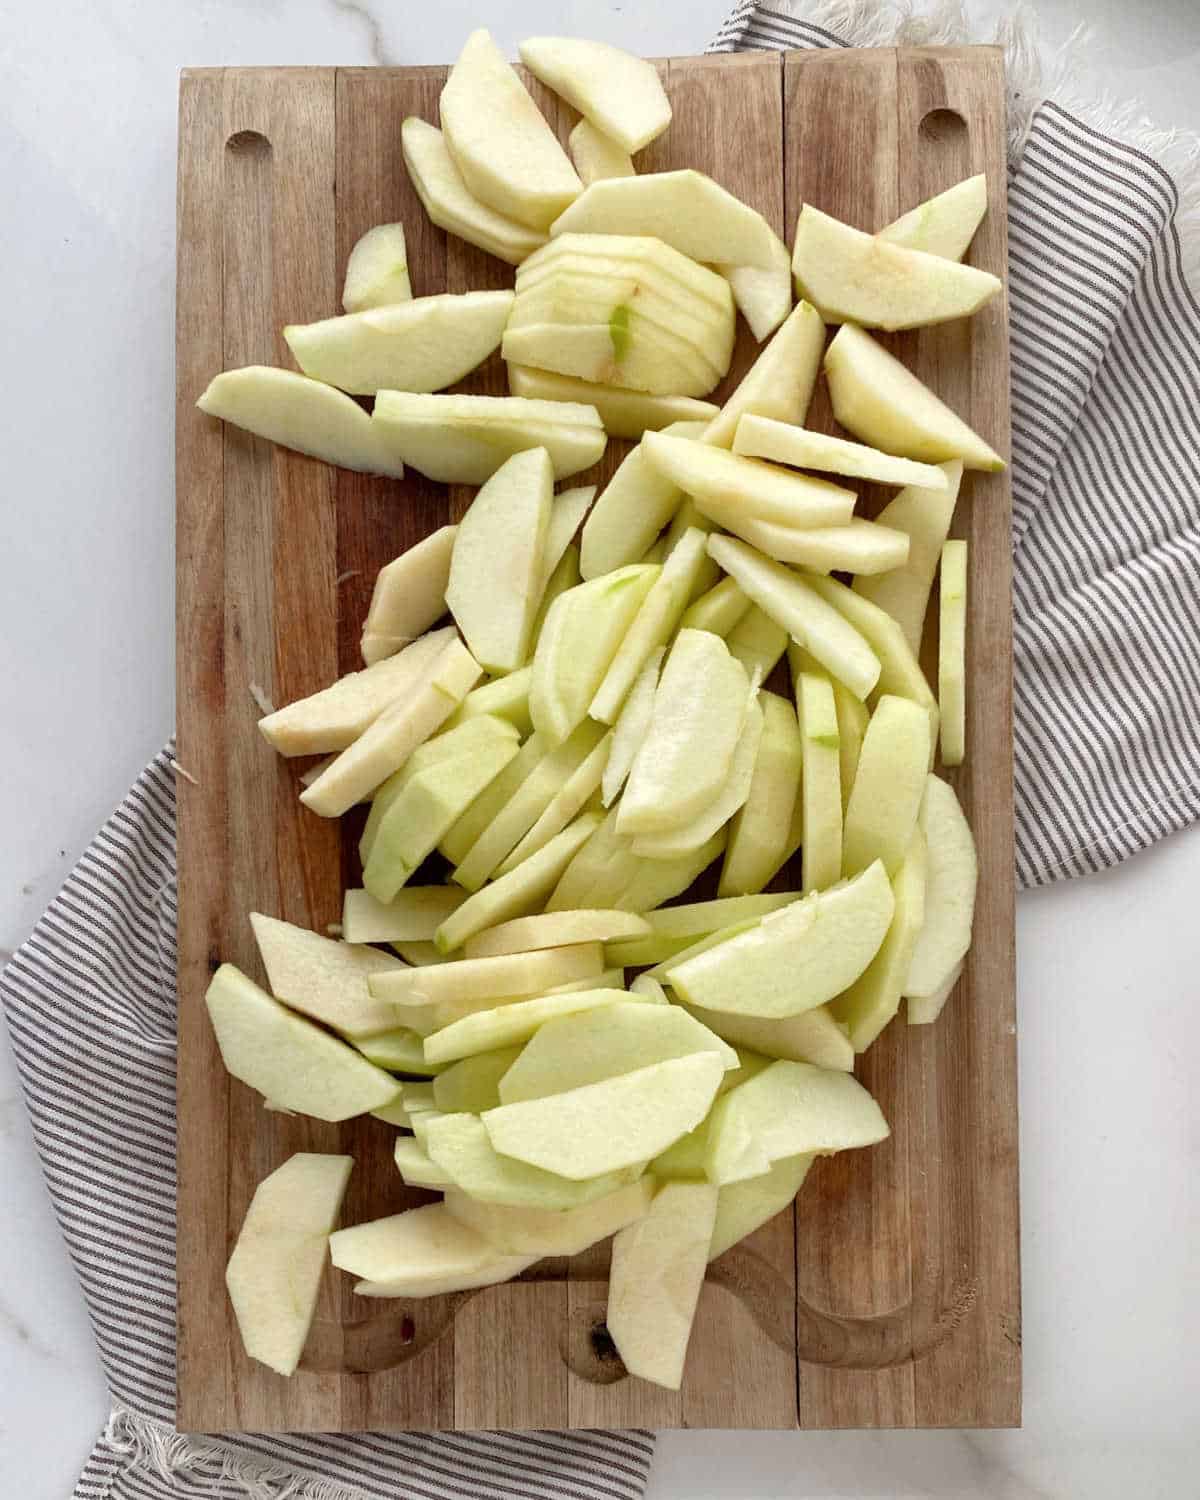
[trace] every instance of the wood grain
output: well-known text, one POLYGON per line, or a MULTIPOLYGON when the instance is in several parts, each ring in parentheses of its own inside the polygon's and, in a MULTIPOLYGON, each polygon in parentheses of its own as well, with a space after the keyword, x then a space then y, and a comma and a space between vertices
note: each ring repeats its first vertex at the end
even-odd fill
MULTIPOLYGON (((403 221, 416 294, 512 285, 512 269, 430 226, 403 169, 399 125, 411 113, 434 121, 445 69, 200 70, 183 74, 180 103, 177 419, 179 761, 200 783, 179 780, 179 1427, 186 1430, 1012 1425, 1020 1415, 1011 775, 1010 497, 1006 476, 970 476, 955 522, 972 555, 967 765, 953 774, 981 846, 981 883, 975 945, 962 983, 935 1027, 891 1026, 859 1066, 894 1128, 886 1146, 819 1163, 796 1205, 710 1267, 680 1393, 628 1379, 603 1328, 609 1246, 537 1267, 517 1284, 454 1297, 363 1305, 346 1278, 328 1278, 300 1373, 289 1383, 244 1359, 223 1289, 224 1264, 256 1182, 295 1149, 343 1149, 356 1156, 345 1221, 391 1212, 429 1196, 404 1188, 390 1160, 391 1130, 370 1118, 336 1127, 271 1113, 223 1072, 202 1003, 209 974, 222 958, 260 973, 245 914, 256 908, 320 930, 337 917, 342 886, 357 879, 358 818, 337 826, 311 816, 296 801, 297 766, 272 757, 256 732, 251 683, 283 703, 357 666, 361 623, 377 568, 465 508, 471 496, 409 475, 401 484, 331 469, 207 420, 193 402, 220 367, 252 362, 291 364, 279 328, 337 312, 346 254, 375 222, 403 221)), ((972 171, 988 172, 991 209, 969 259, 1003 275, 1006 262, 1004 100, 1001 55, 992 48, 676 58, 659 65, 676 113, 671 130, 639 156, 641 171, 696 165, 763 212, 786 239, 804 199, 869 230, 972 171)), ((1008 449, 1007 334, 1002 306, 966 322, 903 336, 892 345, 1002 452, 1008 449)), ((460 389, 504 394, 504 368, 494 358, 460 389)), ((577 115, 533 84, 549 122, 564 140, 577 115)), ((758 351, 743 325, 722 399, 758 351)), ((606 479, 628 447, 613 441, 592 479, 606 479)), ((809 421, 833 430, 822 388, 809 421)))

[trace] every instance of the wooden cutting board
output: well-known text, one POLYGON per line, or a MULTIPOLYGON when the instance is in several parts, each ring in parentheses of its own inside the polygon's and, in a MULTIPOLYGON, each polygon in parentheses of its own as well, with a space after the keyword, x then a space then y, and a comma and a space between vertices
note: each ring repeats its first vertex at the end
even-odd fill
MULTIPOLYGON (((517 1284, 407 1304, 355 1299, 350 1278, 330 1273, 300 1374, 288 1382, 244 1357, 222 1281, 225 1264, 255 1184, 295 1150, 350 1151, 357 1161, 342 1220, 352 1224, 426 1199, 403 1187, 391 1162, 392 1129, 368 1118, 337 1126, 271 1112, 223 1071, 202 1002, 210 973, 225 959, 262 978, 246 915, 253 908, 319 930, 339 918, 342 887, 356 880, 357 821, 325 822, 300 807, 296 764, 278 759, 258 736, 252 684, 281 705, 359 666, 358 637, 377 568, 462 509, 470 497, 411 475, 400 483, 354 475, 282 450, 200 415, 193 403, 216 371, 253 362, 291 365, 279 329, 339 312, 341 275, 354 240, 378 221, 404 221, 416 295, 511 285, 512 269, 430 225, 407 178, 400 151, 400 122, 411 113, 435 121, 444 68, 199 70, 182 75, 179 143, 177 393, 178 637, 179 884, 178 1427, 188 1430, 648 1427, 978 1427, 1019 1423, 1020 1377, 1011 727, 1010 496, 1007 476, 968 475, 954 530, 971 541, 969 762, 954 775, 982 855, 975 941, 963 981, 936 1026, 891 1025, 858 1067, 893 1127, 887 1144, 819 1162, 791 1215, 782 1215, 709 1269, 681 1391, 673 1394, 624 1376, 603 1330, 607 1248, 541 1267, 517 1284)), ((697 166, 759 209, 788 240, 803 200, 870 230, 973 171, 987 172, 991 207, 969 259, 1005 275, 1005 79, 998 49, 749 53, 663 62, 675 122, 639 161, 643 171, 697 166)), ((974 318, 895 339, 905 360, 1002 452, 1009 451, 1007 328, 1000 301, 974 318)), ((575 114, 535 83, 533 92, 564 140, 575 114)), ((463 387, 503 394, 504 371, 496 360, 463 387)), ((757 351, 743 327, 724 398, 757 351)), ((607 478, 627 446, 613 441, 595 478, 607 478)), ((823 388, 810 421, 829 427, 823 388)))

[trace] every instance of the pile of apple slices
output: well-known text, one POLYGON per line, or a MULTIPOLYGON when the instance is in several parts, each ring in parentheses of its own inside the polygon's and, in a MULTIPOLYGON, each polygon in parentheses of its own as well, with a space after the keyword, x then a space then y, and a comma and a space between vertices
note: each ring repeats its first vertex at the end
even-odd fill
POLYGON ((987 205, 982 179, 971 179, 872 237, 804 206, 792 258, 760 217, 699 172, 636 175, 631 157, 671 116, 653 67, 598 45, 540 38, 521 49, 529 69, 583 112, 570 144, 586 188, 513 70, 480 31, 471 37, 442 94, 442 127, 405 123, 408 168, 434 221, 518 265, 515 290, 412 299, 400 225, 381 225, 358 242, 346 271, 345 316, 285 331, 302 373, 254 369, 219 374, 200 404, 279 442, 357 468, 479 485, 467 512, 380 571, 362 634, 364 669, 260 719, 263 738, 284 757, 322 757, 300 776, 304 806, 324 818, 370 804, 360 842, 362 887, 347 890, 338 937, 250 914, 269 990, 227 964, 214 975, 206 1001, 226 1068, 272 1106, 335 1122, 368 1112, 394 1128, 398 1174, 441 1201, 334 1232, 351 1162, 346 1157, 298 1154, 259 1185, 229 1267, 228 1285, 249 1354, 285 1374, 298 1366, 326 1248, 364 1296, 413 1298, 477 1289, 613 1236, 608 1328, 630 1373, 677 1388, 705 1265, 790 1204, 816 1156, 878 1143, 889 1127, 851 1069, 906 1001, 909 1023, 934 1021, 954 986, 970 944, 977 869, 972 837, 952 786, 933 771, 965 756, 966 543, 948 539, 964 469, 1002 467, 995 452, 863 329, 911 327, 973 313, 1000 284, 960 261, 987 205), (736 306, 767 344, 720 410, 699 400, 728 369, 736 306), (511 398, 437 394, 499 346, 510 363, 511 398), (599 459, 609 432, 639 438, 605 487, 555 485, 599 459), (940 563, 937 692, 917 656, 940 563), (822 366, 843 438, 803 426, 822 366), (874 521, 856 517, 856 480, 899 490, 874 521), (712 867, 716 897, 674 904, 712 867), (799 889, 769 890, 799 853, 799 889), (376 397, 370 417, 351 395, 376 397))

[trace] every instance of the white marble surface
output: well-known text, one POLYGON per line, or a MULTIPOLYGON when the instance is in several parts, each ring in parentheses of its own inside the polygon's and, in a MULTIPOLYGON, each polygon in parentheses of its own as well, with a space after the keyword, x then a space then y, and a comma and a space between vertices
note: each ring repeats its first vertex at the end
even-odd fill
MULTIPOLYGON (((483 13, 504 45, 537 30, 600 36, 649 54, 700 50, 723 18, 728 0, 634 6, 595 0, 515 0, 502 11, 459 0, 413 9, 376 0, 195 0, 179 6, 155 0, 5 0, 0 7, 0 179, 7 229, 0 237, 0 284, 8 289, 0 396, 4 435, 8 578, 0 597, 0 649, 7 709, 0 717, 0 779, 10 811, 0 854, 0 947, 10 950, 23 938, 94 829, 172 725, 172 314, 176 71, 181 65, 445 61, 483 13)), ((650 1484, 654 1500, 831 1496, 1181 1500, 1197 1493, 1200 1449, 1195 1247, 1200 1237, 1200 1118, 1190 1074, 1198 1054, 1200 833, 1189 833, 1109 876, 1022 898, 1019 909, 1026 1426, 1021 1433, 666 1435, 650 1484)), ((48 1206, 7 1049, 0 1045, 0 1171, 10 1232, 0 1238, 0 1494, 47 1500, 66 1495, 108 1407, 83 1304, 48 1206)), ((1080 19, 1096 28, 1088 67, 1099 85, 1149 100, 1160 123, 1199 126, 1200 17, 1192 0, 1050 0, 1042 7, 1050 40, 1062 41, 1080 19)))

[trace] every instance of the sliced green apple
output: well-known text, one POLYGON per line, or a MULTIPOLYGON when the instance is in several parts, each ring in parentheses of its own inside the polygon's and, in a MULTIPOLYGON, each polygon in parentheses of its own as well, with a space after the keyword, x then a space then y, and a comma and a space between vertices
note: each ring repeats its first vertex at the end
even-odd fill
POLYGON ((711 403, 693 398, 674 395, 664 396, 585 381, 553 372, 510 363, 507 367, 510 393, 521 398, 589 405, 596 409, 607 432, 615 437, 637 440, 648 430, 659 430, 681 420, 706 422, 716 417, 719 409, 711 403))
POLYGON ((401 1018, 395 1006, 372 997, 366 984, 369 974, 403 968, 401 961, 370 947, 332 939, 275 918, 252 911, 250 922, 273 995, 281 1002, 320 1021, 353 1040, 397 1026, 401 1018))
POLYGON ((690 605, 680 622, 680 628, 706 630, 725 638, 751 607, 750 601, 732 578, 725 577, 690 605))
POLYGON ((750 368, 705 433, 703 441, 712 446, 730 448, 742 416, 751 413, 774 418, 784 422, 802 423, 806 416, 820 367, 825 344, 825 328, 820 316, 809 303, 801 301, 792 311, 750 368))
POLYGON ((760 680, 767 678, 776 664, 784 655, 789 639, 788 631, 757 605, 753 604, 745 612, 725 637, 731 656, 741 663, 752 678, 756 672, 760 680))
POLYGON ((547 752, 546 740, 535 732, 521 746, 516 756, 470 806, 441 840, 438 848, 452 864, 458 865, 492 822, 502 811, 547 752))
POLYGON ((955 979, 970 945, 978 876, 978 864, 972 834, 952 786, 932 774, 928 779, 918 822, 926 843, 927 861, 924 923, 919 933, 903 991, 909 997, 922 998, 937 995, 952 975, 955 979))
POLYGON ((446 722, 445 730, 449 731, 473 717, 486 716, 500 718, 509 722, 524 736, 532 730, 528 701, 533 667, 528 666, 483 684, 469 692, 454 713, 446 722))
POLYGON ((956 261, 962 260, 987 209, 987 187, 985 174, 980 174, 966 179, 920 204, 878 232, 876 238, 914 250, 956 261))
POLYGON ((733 444, 733 452, 801 468, 814 469, 883 484, 918 485, 933 490, 945 488, 948 482, 945 474, 939 467, 885 454, 861 444, 811 431, 800 426, 748 412, 739 421, 733 444))
MULTIPOLYGON (((738 895, 672 907, 646 913, 645 918, 651 929, 650 935, 644 938, 606 944, 606 961, 636 967, 658 964, 677 955, 698 940, 737 923, 752 921, 799 898, 798 891, 767 894, 738 895)), ((763 694, 764 701, 775 695, 763 694)))
POLYGON ((433 1092, 436 1109, 445 1114, 464 1112, 477 1114, 500 1103, 499 1083, 521 1054, 522 1047, 513 1046, 464 1058, 448 1066, 434 1079, 433 1092))
POLYGON ((786 245, 776 237, 773 247, 773 263, 770 267, 723 265, 717 267, 729 280, 737 306, 746 320, 755 339, 760 343, 767 339, 786 319, 792 307, 792 279, 790 258, 786 245))
POLYGON ((629 154, 622 146, 585 118, 581 118, 568 135, 568 152, 584 187, 597 180, 636 175, 636 170, 629 154))
POLYGON ((827 675, 819 672, 802 672, 796 680, 797 707, 803 747, 802 836, 803 858, 803 888, 806 893, 835 886, 842 872, 843 807, 840 783, 840 735, 832 683, 827 675))
POLYGON ((467 958, 495 956, 508 953, 532 951, 582 942, 603 942, 628 941, 649 936, 651 929, 648 922, 637 914, 608 909, 578 909, 571 911, 538 914, 513 919, 481 932, 467 942, 464 951, 467 958))
POLYGON ((867 729, 844 820, 842 874, 853 876, 881 861, 891 875, 897 873, 906 855, 918 820, 930 762, 930 732, 928 716, 922 708, 910 700, 885 694, 876 706, 867 729))
POLYGON ((348 258, 342 298, 343 309, 349 314, 406 302, 412 298, 405 234, 403 223, 384 223, 367 230, 355 243, 348 258))
POLYGON ((948 768, 961 765, 965 757, 965 648, 968 571, 967 542, 960 540, 951 540, 943 543, 940 576, 939 651, 938 659, 940 728, 942 761, 948 768))
POLYGON ((608 760, 612 738, 610 734, 603 736, 578 764, 555 793, 539 817, 497 868, 497 877, 506 875, 544 848, 585 810, 597 810, 594 804, 608 760))
POLYGON ((530 1257, 500 1256, 485 1238, 453 1218, 439 1202, 338 1231, 329 1237, 330 1253, 335 1266, 363 1279, 355 1289, 360 1295, 414 1298, 444 1294, 510 1279, 533 1262, 530 1257))
POLYGON ((409 1028, 400 1027, 359 1039, 354 1045, 372 1063, 391 1072, 432 1076, 440 1070, 440 1065, 429 1064, 425 1059, 423 1036, 409 1028))
POLYGON ((520 267, 516 277, 521 288, 533 285, 538 278, 560 270, 609 276, 636 273, 637 278, 666 296, 683 294, 704 299, 724 320, 732 317, 733 301, 731 290, 725 278, 653 235, 624 235, 606 232, 560 234, 529 257, 520 267))
POLYGON ((564 490, 554 497, 544 545, 542 578, 536 589, 539 601, 543 598, 545 589, 583 522, 595 498, 597 485, 583 485, 564 490))
POLYGON ((611 310, 607 322, 575 324, 547 321, 511 328, 505 332, 501 347, 504 360, 523 365, 532 365, 598 383, 618 385, 662 395, 705 396, 720 382, 725 370, 710 363, 681 339, 672 338, 624 303, 611 310))
POLYGON ((828 1005, 820 1006, 793 1016, 779 1019, 768 1019, 684 1005, 688 1012, 733 1045, 752 1048, 768 1057, 810 1063, 823 1068, 851 1072, 854 1064, 854 1051, 845 1028, 834 1017, 828 1005))
MULTIPOLYGON (((683 492, 674 482, 650 465, 640 443, 628 453, 602 491, 584 526, 581 538, 581 570, 586 578, 591 579, 638 560, 672 518, 683 499, 683 492)), ((684 424, 670 424, 667 432, 675 432, 684 424)))
POLYGON ((437 1166, 414 1139, 407 1137, 398 1137, 394 1146, 395 1163, 406 1185, 440 1191, 453 1188, 454 1180, 444 1169, 437 1166))
POLYGON ((796 715, 791 705, 777 694, 763 692, 758 700, 763 714, 763 727, 747 799, 732 821, 718 888, 720 897, 735 899, 759 892, 776 871, 785 850, 792 813, 800 787, 802 743, 796 715))
MULTIPOLYGON (((531 635, 535 647, 540 638, 551 606, 560 595, 583 582, 579 567, 579 546, 572 542, 566 548, 543 588, 531 635)), ((532 663, 528 669, 532 675, 532 663)))
POLYGON ((519 50, 522 62, 539 80, 577 109, 585 118, 628 153, 638 151, 664 132, 671 121, 671 107, 654 64, 606 43, 563 37, 534 37, 521 42, 519 50))
POLYGON ((605 808, 610 807, 623 787, 639 748, 649 728, 653 714, 654 699, 666 647, 660 645, 650 653, 633 683, 615 724, 610 751, 603 773, 602 786, 602 801, 605 808))
POLYGON ((408 1005, 499 999, 514 995, 543 993, 555 986, 603 972, 603 951, 599 944, 583 944, 572 947, 474 960, 459 960, 380 975, 370 983, 371 990, 381 998, 408 1005))
POLYGON ((683 893, 722 855, 727 841, 727 830, 723 827, 700 847, 673 858, 643 859, 630 853, 626 857, 628 871, 612 904, 622 909, 646 913, 683 893))
MULTIPOLYGON (((427 1059, 436 1062, 451 1062, 480 1053, 525 1042, 550 1020, 609 1005, 625 999, 625 993, 619 990, 594 989, 569 991, 520 1000, 467 1015, 427 1036, 425 1043, 427 1059)), ((494 1141, 497 1149, 513 1155, 498 1143, 494 1141)), ((577 1175, 596 1175, 607 1168, 600 1168, 597 1173, 582 1173, 577 1175)))
POLYGON ((778 1214, 791 1206, 815 1159, 814 1153, 804 1153, 775 1160, 766 1174, 737 1182, 732 1182, 719 1189, 716 1214, 708 1254, 710 1262, 747 1237, 778 1214))
POLYGON ((450 1188, 444 1200, 450 1213, 476 1231, 503 1253, 518 1255, 573 1256, 631 1224, 646 1213, 656 1189, 651 1178, 642 1178, 593 1201, 566 1210, 482 1202, 460 1189, 450 1188))
POLYGON ((377 575, 363 631, 363 657, 368 666, 401 650, 431 628, 446 611, 445 592, 449 578, 450 560, 457 528, 448 526, 440 528, 382 568, 377 575))
POLYGON ((909 1025, 932 1024, 937 1019, 961 978, 965 963, 960 961, 937 989, 925 996, 910 996, 906 998, 906 1018, 909 1025))

